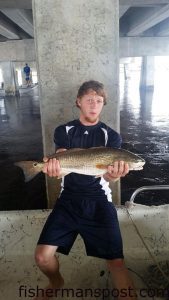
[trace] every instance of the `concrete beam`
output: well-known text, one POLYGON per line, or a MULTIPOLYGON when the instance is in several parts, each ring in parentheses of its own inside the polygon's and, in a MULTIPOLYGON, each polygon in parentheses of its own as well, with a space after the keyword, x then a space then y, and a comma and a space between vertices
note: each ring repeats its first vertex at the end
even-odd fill
MULTIPOLYGON (((120 37, 120 52, 119 54, 121 58, 128 57, 151 56, 169 56, 169 41, 168 37, 120 37)), ((14 61, 23 62, 27 61, 27 62, 36 60, 35 55, 35 48, 33 39, 26 39, 28 40, 10 41, 0 43, 0 61, 14 61)))
POLYGON ((141 15, 140 13, 140 17, 136 16, 134 16, 132 23, 129 28, 130 28, 128 32, 127 31, 127 36, 137 36, 143 32, 147 30, 157 24, 169 17, 169 4, 164 6, 159 9, 158 7, 155 7, 151 9, 147 9, 144 13, 143 11, 141 15))
POLYGON ((120 54, 119 52, 120 57, 132 57, 151 56, 169 56, 169 41, 168 37, 124 37, 120 38, 120 54))
POLYGON ((34 36, 33 21, 28 11, 23 9, 11 9, 7 8, 9 9, 1 9, 1 12, 4 14, 15 23, 32 37, 34 36))
POLYGON ((130 7, 129 5, 121 5, 119 8, 119 18, 121 18, 130 7))
POLYGON ((169 4, 169 0, 119 0, 119 4, 122 5, 137 6, 143 7, 144 6, 152 6, 165 4, 169 4))
POLYGON ((16 8, 27 9, 31 9, 32 7, 32 1, 30 0, 0 0, 0 8, 16 8))
POLYGON ((156 28, 155 29, 155 35, 160 36, 169 36, 169 19, 166 19, 165 21, 156 28))
POLYGON ((1 18, 0 21, 0 34, 3 36, 7 37, 9 39, 20 39, 20 38, 17 33, 17 32, 13 27, 12 25, 8 23, 5 19, 1 18))
POLYGON ((0 61, 12 61, 25 62, 34 61, 36 60, 35 55, 35 51, 34 40, 32 39, 28 39, 24 40, 14 41, 9 41, 1 43, 0 44, 0 61))
POLYGON ((0 42, 6 42, 8 39, 5 37, 4 36, 0 35, 0 42))

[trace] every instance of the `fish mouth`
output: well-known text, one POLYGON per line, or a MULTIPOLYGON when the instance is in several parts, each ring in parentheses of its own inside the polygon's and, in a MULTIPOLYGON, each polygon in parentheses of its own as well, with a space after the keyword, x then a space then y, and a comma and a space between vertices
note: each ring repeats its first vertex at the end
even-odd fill
POLYGON ((145 163, 145 161, 142 161, 132 164, 131 169, 134 170, 143 170, 143 167, 145 163))
POLYGON ((143 166, 135 166, 137 167, 133 167, 132 170, 143 170, 143 166))

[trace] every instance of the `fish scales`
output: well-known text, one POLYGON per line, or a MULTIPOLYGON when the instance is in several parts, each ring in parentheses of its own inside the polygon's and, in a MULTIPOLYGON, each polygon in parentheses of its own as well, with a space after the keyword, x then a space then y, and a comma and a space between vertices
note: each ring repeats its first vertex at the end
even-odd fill
MULTIPOLYGON (((120 158, 120 160, 129 161, 130 152, 119 149, 113 149, 113 151, 112 152, 112 148, 106 148, 106 152, 104 148, 87 148, 89 149, 84 149, 75 151, 69 154, 66 150, 67 153, 63 152, 56 155, 56 158, 61 162, 59 163, 63 166, 74 166, 79 167, 80 164, 82 166, 87 164, 92 165, 100 163, 107 165, 112 163, 120 158)), ((132 157, 132 155, 130 159, 130 160, 134 161, 132 157)), ((134 159, 136 159, 135 156, 134 159)))
POLYGON ((77 153, 71 153, 69 156, 64 154, 57 157, 60 162, 61 167, 65 168, 68 167, 81 168, 92 167, 96 166, 96 164, 105 162, 106 164, 111 160, 109 157, 109 159, 105 161, 104 153, 102 153, 103 151, 99 153, 96 153, 97 150, 93 152, 94 151, 90 151, 87 148, 85 151, 81 150, 77 150, 77 153), (87 149, 88 151, 86 151, 87 149))

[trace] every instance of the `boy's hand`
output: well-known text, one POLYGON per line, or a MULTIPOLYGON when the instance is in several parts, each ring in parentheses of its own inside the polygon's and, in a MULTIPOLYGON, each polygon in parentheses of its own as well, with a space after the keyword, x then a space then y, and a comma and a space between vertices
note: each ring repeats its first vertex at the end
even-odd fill
MULTIPOLYGON (((43 160, 45 163, 43 168, 43 172, 47 174, 49 175, 47 176, 54 177, 60 177, 61 175, 61 170, 59 161, 55 158, 49 159, 46 157, 44 157, 43 160)), ((68 150, 67 149, 61 148, 56 151, 56 153, 64 151, 68 150)))
POLYGON ((103 175, 103 178, 107 181, 115 181, 119 179, 120 177, 124 177, 129 171, 129 167, 128 163, 126 163, 123 161, 117 161, 112 165, 108 166, 107 172, 103 175))

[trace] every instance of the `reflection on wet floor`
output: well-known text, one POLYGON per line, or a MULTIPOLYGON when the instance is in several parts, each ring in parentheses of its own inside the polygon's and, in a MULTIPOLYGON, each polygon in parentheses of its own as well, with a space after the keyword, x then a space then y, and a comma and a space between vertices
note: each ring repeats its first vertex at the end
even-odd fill
POLYGON ((1 185, 0 194, 0 210, 8 210, 46 208, 46 202, 45 179, 43 174, 40 174, 30 182, 26 183, 24 181, 24 176, 20 168, 15 166, 13 162, 24 160, 42 160, 43 153, 41 127, 39 103, 38 87, 34 86, 33 88, 21 89, 20 92, 20 97, 5 97, 2 89, 0 92, 0 124, 1 132, 0 155, 0 169, 1 167, 0 178, 1 185))
MULTIPOLYGON (((165 184, 169 184, 169 133, 169 120, 168 116, 169 110, 169 86, 164 79, 164 74, 158 74, 158 80, 156 77, 154 89, 150 89, 146 88, 139 90, 138 72, 134 72, 128 80, 121 82, 121 134, 123 138, 123 148, 124 148, 140 155, 147 161, 143 171, 135 172, 130 172, 126 177, 122 179, 122 203, 130 199, 130 197, 136 188, 143 186, 165 184)), ((144 192, 138 195, 135 202, 143 204, 157 205, 167 203, 169 203, 169 196, 167 191, 159 191, 154 192, 144 192)))

